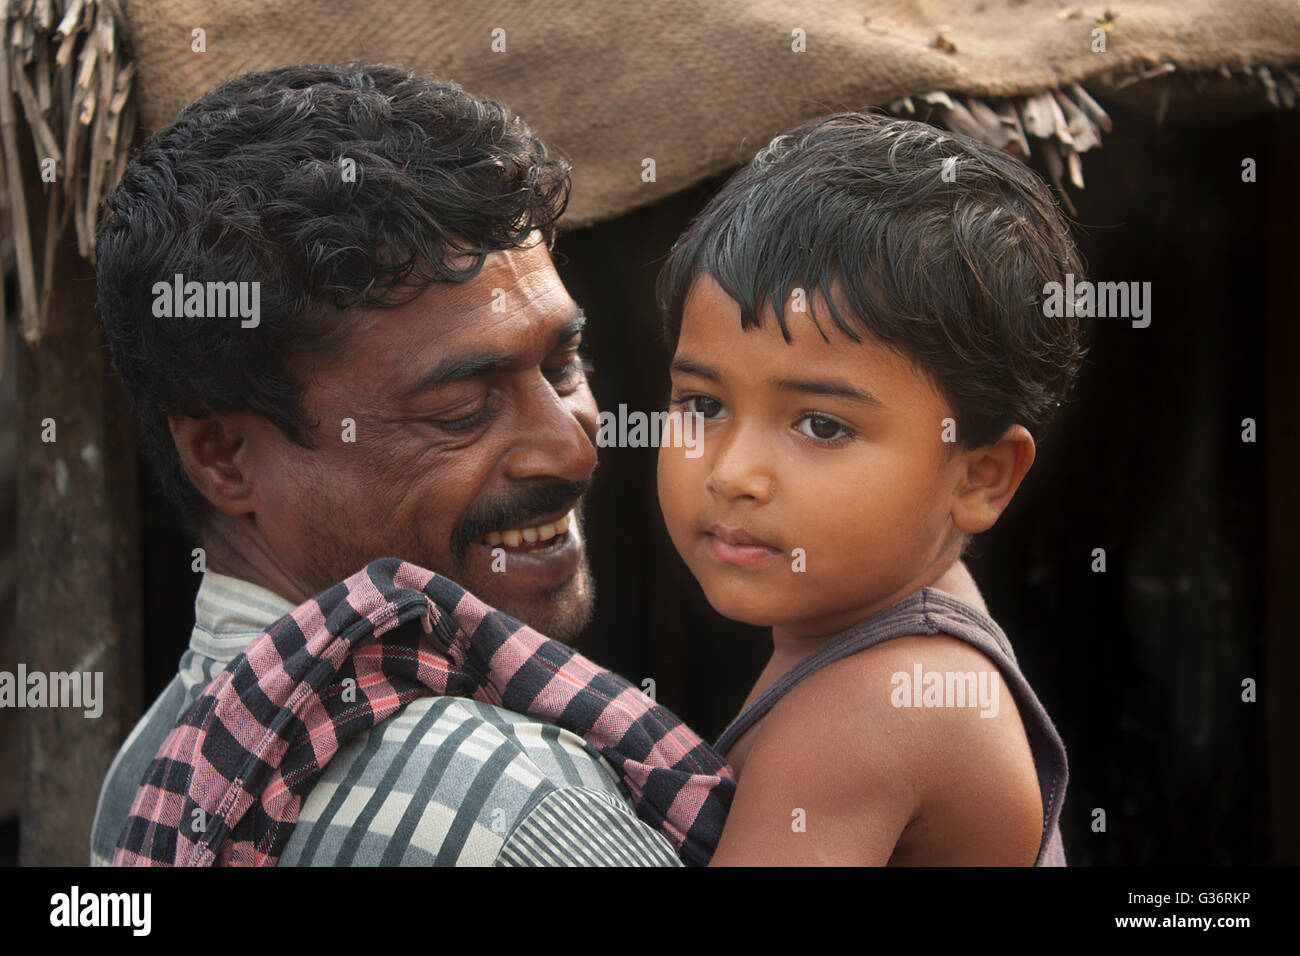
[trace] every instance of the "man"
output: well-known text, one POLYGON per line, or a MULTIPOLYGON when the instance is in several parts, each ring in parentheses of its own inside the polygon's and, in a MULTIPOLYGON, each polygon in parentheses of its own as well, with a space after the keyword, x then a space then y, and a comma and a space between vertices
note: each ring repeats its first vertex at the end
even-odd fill
MULTIPOLYGON (((109 346, 138 407, 144 440, 164 486, 201 540, 206 562, 190 645, 177 675, 126 740, 103 784, 92 835, 92 864, 109 863, 141 777, 168 732, 211 680, 274 620, 379 557, 392 554, 452 578, 486 602, 560 640, 571 641, 590 620, 594 591, 585 556, 580 505, 594 468, 597 413, 579 353, 584 318, 553 269, 549 248, 569 194, 568 166, 499 105, 389 66, 294 67, 240 77, 201 97, 141 148, 110 197, 97 245, 98 297, 109 346), (502 548, 510 571, 498 573, 502 548)), ((281 864, 680 865, 667 840, 637 818, 611 767, 577 736, 550 724, 471 700, 427 696, 343 747, 306 798, 281 864)))

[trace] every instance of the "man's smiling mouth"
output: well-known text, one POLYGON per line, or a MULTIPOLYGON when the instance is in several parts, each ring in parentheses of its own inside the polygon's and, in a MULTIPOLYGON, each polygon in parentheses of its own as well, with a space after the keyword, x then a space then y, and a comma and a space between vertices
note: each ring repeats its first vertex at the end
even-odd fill
POLYGON ((570 580, 582 566, 583 548, 582 531, 575 509, 563 513, 543 515, 531 525, 490 532, 478 540, 479 553, 491 571, 500 574, 506 588, 538 591, 555 588, 570 580))
POLYGON ((554 539, 565 539, 573 517, 573 511, 569 510, 554 520, 546 521, 535 525, 489 532, 481 539, 481 543, 491 548, 502 547, 507 549, 534 550, 560 544, 554 539))

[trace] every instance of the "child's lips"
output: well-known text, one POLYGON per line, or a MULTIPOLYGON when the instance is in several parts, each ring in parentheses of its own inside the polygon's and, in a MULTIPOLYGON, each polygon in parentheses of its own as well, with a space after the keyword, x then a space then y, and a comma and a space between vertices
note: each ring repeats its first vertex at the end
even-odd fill
POLYGON ((739 529, 715 524, 704 532, 711 552, 716 559, 725 563, 741 566, 752 566, 784 553, 780 550, 739 529))

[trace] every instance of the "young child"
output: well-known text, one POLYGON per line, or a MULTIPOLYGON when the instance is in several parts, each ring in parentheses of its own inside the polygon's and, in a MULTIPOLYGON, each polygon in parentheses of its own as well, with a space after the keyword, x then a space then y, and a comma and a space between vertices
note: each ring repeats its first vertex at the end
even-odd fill
POLYGON ((915 122, 853 113, 830 116, 778 137, 716 195, 679 240, 660 276, 660 301, 673 344, 671 407, 703 417, 702 455, 664 446, 659 455, 659 495, 670 537, 716 611, 732 619, 771 628, 772 653, 738 717, 714 746, 738 773, 739 785, 713 864, 1065 865, 1057 824, 1067 777, 1064 747, 961 559, 970 536, 993 526, 1034 462, 1037 439, 1068 393, 1084 355, 1080 320, 1043 314, 1043 286, 1084 272, 1065 225, 1043 183, 1016 159, 983 144, 915 122))

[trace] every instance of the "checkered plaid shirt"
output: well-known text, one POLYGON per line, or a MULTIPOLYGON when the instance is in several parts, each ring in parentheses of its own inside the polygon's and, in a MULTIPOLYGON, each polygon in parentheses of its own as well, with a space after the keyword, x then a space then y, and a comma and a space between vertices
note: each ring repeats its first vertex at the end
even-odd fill
MULTIPOLYGON (((479 602, 447 579, 395 559, 382 559, 284 616, 205 686, 156 751, 120 832, 115 863, 151 865, 483 862, 489 854, 498 865, 542 863, 673 863, 652 825, 688 863, 706 863, 716 842, 735 785, 729 767, 676 718, 621 679, 479 602), (544 753, 559 774, 520 758, 544 753), (630 794, 639 819, 632 817, 614 775, 630 794), (462 753, 475 756, 476 773, 466 774, 462 753), (528 713, 550 723, 523 722, 511 711, 528 713), (411 759, 423 748, 432 763, 411 759)), ((106 799, 149 747, 168 711, 165 693, 124 747, 106 782, 95 827, 95 862, 106 860, 104 833, 120 815, 106 811, 106 799)))

